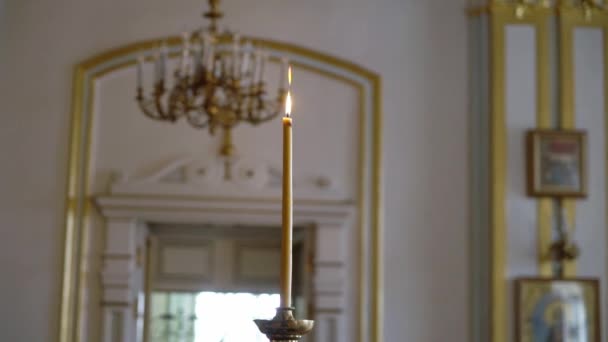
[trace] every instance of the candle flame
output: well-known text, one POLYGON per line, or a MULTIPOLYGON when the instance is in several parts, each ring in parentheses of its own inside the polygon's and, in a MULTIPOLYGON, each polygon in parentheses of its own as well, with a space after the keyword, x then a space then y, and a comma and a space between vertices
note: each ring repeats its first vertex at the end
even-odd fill
POLYGON ((290 65, 288 67, 288 86, 285 105, 285 114, 286 118, 291 116, 292 108, 291 87, 292 81, 292 69, 290 65))
POLYGON ((288 91, 285 104, 285 115, 286 117, 290 117, 292 109, 292 102, 291 93, 288 91))

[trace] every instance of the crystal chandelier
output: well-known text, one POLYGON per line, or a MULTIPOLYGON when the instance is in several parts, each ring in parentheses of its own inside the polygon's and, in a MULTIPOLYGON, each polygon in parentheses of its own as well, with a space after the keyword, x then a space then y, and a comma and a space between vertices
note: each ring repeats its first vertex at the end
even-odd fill
POLYGON ((266 83, 264 77, 265 68, 269 58, 266 52, 241 39, 238 33, 226 31, 222 32, 218 29, 218 22, 224 15, 219 9, 219 0, 209 0, 209 11, 203 14, 209 21, 209 26, 191 33, 183 33, 178 65, 173 72, 173 81, 167 80, 167 62, 169 54, 165 43, 158 49, 153 60, 155 72, 153 88, 148 96, 143 86, 143 57, 138 58, 137 71, 137 92, 136 99, 142 112, 150 118, 161 121, 175 122, 183 117, 193 128, 208 129, 212 136, 219 128, 224 134, 220 155, 227 159, 226 178, 230 178, 229 162, 235 151, 231 135, 232 129, 240 123, 259 124, 273 119, 280 113, 286 99, 288 85, 287 74, 288 62, 284 57, 281 61, 279 85, 274 99, 269 97, 266 83), (228 41, 224 46, 219 44, 228 41))

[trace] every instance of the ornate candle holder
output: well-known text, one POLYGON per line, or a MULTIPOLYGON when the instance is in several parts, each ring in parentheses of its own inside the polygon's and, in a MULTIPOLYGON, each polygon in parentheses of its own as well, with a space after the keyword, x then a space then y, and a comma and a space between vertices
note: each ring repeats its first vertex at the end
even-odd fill
POLYGON ((568 227, 566 215, 565 211, 562 208, 562 210, 557 227, 557 239, 549 246, 549 257, 554 266, 553 272, 555 277, 560 278, 564 278, 565 264, 567 262, 576 260, 580 254, 580 249, 572 239, 570 231, 568 227))
POLYGON ((312 320, 296 320, 293 314, 294 308, 289 308, 279 307, 273 320, 254 320, 260 331, 268 337, 271 342, 297 342, 306 334, 312 330, 314 323, 312 320))
POLYGON ((569 261, 573 261, 577 259, 580 254, 580 250, 578 246, 573 242, 569 241, 569 240, 566 236, 565 238, 561 238, 553 242, 550 246, 549 255, 555 266, 554 272, 554 276, 558 278, 564 278, 565 263, 569 261))

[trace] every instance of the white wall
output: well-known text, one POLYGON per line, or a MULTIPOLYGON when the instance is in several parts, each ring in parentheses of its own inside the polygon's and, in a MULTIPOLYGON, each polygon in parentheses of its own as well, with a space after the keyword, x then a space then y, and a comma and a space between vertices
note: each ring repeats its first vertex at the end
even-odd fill
MULTIPOLYGON (((605 94, 604 73, 604 44, 605 35, 600 28, 576 28, 573 33, 574 39, 574 92, 576 123, 576 127, 587 131, 588 175, 588 198, 577 202, 577 211, 573 237, 575 241, 581 247, 581 254, 578 263, 578 275, 586 277, 600 278, 601 284, 601 309, 604 316, 608 314, 608 303, 606 283, 608 279, 606 252, 607 240, 606 227, 606 142, 605 94)), ((602 329, 604 341, 608 338, 606 331, 608 327, 604 317, 602 329)))
POLYGON ((507 193, 506 207, 508 220, 507 225, 508 246, 507 277, 513 277, 525 275, 534 276, 537 272, 536 257, 537 238, 536 233, 537 215, 536 211, 537 207, 535 200, 526 196, 526 160, 524 144, 525 131, 536 126, 537 91, 536 54, 536 40, 534 28, 530 26, 518 25, 510 25, 505 30, 506 57, 505 55, 506 83, 505 97, 506 107, 505 119, 508 132, 507 142, 507 193))
MULTIPOLYGON (((228 15, 224 23, 254 35, 293 42, 349 59, 380 72, 384 81, 385 145, 385 329, 386 341, 467 341, 468 319, 467 199, 466 92, 467 79, 464 2, 445 0, 382 0, 373 2, 361 0, 268 0, 246 1, 226 0, 223 5, 228 15)), ((6 14, 0 17, 8 39, 2 42, 2 58, 7 61, 1 76, 2 124, 0 128, 0 148, 4 159, 0 190, 0 269, 5 275, 0 283, 0 291, 3 295, 0 310, 0 340, 25 341, 51 341, 56 335, 60 287, 62 230, 72 66, 79 61, 101 51, 131 42, 175 33, 197 26, 203 1, 117 0, 88 0, 72 1, 14 0, 6 2, 6 14)))

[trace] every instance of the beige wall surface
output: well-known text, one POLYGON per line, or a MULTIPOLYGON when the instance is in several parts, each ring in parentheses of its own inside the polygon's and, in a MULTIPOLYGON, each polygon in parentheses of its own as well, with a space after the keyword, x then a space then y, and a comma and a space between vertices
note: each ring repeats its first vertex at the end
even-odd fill
MULTIPOLYGON (((224 23, 250 35, 295 43, 351 60, 377 72, 383 77, 384 137, 384 242, 385 296, 384 317, 385 341, 448 341, 469 342, 467 188, 467 122, 466 17, 463 10, 464 1, 438 0, 305 0, 225 0, 222 5, 227 15, 224 23)), ((0 97, 2 120, 0 127, 0 152, 4 160, 0 182, 0 267, 3 275, 0 285, 0 341, 54 341, 57 332, 62 254, 63 222, 72 69, 76 63, 99 52, 136 41, 174 34, 201 25, 198 13, 203 11, 203 1, 119 0, 8 0, 0 3, 0 97)))

